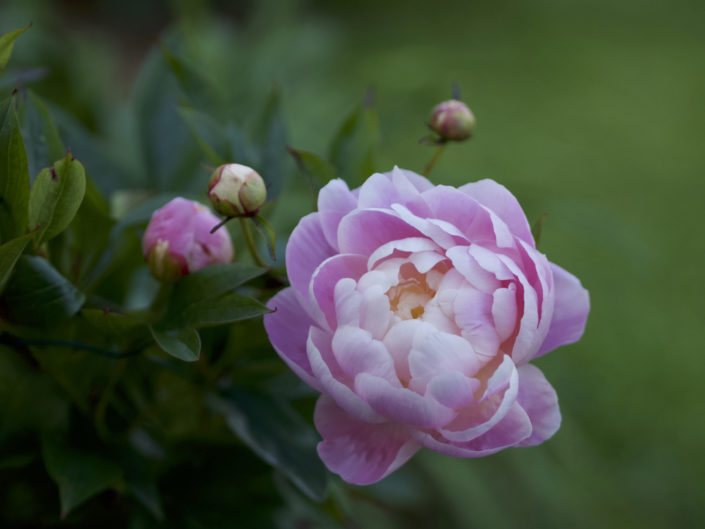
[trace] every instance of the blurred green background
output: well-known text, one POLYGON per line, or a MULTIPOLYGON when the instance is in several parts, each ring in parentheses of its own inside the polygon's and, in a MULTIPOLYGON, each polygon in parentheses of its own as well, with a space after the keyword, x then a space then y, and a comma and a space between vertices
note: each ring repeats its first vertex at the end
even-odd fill
MULTIPOLYGON (((448 97, 454 80, 478 119, 475 139, 448 149, 432 174, 433 182, 457 185, 481 178, 494 178, 515 193, 532 222, 547 212, 540 248, 550 259, 577 275, 591 294, 592 309, 584 338, 537 361, 558 392, 564 422, 557 435, 540 447, 509 450, 482 460, 455 460, 426 451, 381 484, 346 493, 351 527, 589 527, 640 528, 695 527, 705 526, 705 358, 705 223, 702 218, 705 195, 705 3, 699 1, 571 0, 421 2, 316 0, 289 2, 89 0, 55 1, 4 0, 0 5, 0 33, 34 23, 18 41, 1 90, 18 81, 45 97, 73 133, 71 147, 79 153, 82 138, 97 137, 101 153, 81 158, 105 191, 143 188, 155 176, 138 166, 139 138, 133 134, 135 105, 132 88, 142 62, 163 41, 194 63, 217 86, 233 116, 246 123, 274 86, 280 92, 290 145, 322 154, 341 122, 372 88, 380 125, 374 168, 388 171, 394 164, 420 172, 434 150, 419 144, 430 107, 448 97)), ((310 193, 298 178, 292 178, 272 220, 280 234, 289 233, 298 218, 311 210, 310 193)), ((225 509, 246 475, 237 476, 210 498, 209 510, 225 509)), ((23 491, 2 499, 4 511, 21 508, 23 491)), ((210 524, 194 515, 189 527, 244 527, 248 524, 210 524)), ((180 185, 193 191, 204 185, 185 176, 180 185)))

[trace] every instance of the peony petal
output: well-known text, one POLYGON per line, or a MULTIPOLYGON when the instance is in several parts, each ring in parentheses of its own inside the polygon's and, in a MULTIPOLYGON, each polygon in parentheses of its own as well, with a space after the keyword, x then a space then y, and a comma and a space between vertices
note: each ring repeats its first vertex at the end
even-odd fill
POLYGON ((518 324, 517 299, 516 285, 512 283, 505 288, 497 289, 493 294, 492 310, 491 310, 495 328, 500 341, 503 342, 513 335, 518 324))
POLYGON ((432 240, 441 247, 446 249, 459 244, 467 243, 468 239, 465 236, 457 227, 445 221, 427 218, 416 215, 411 210, 400 204, 392 204, 391 209, 397 213, 399 217, 411 226, 415 228, 421 233, 432 240))
POLYGON ((422 445, 437 452, 454 457, 465 458, 481 457, 493 454, 505 448, 516 445, 531 435, 532 427, 529 417, 520 405, 514 402, 502 419, 491 429, 484 434, 468 442, 451 442, 444 438, 437 432, 429 433, 421 431, 412 431, 412 437, 422 445))
POLYGON ((559 266, 551 264, 554 282, 554 297, 555 301, 552 320, 546 337, 536 356, 540 356, 562 345, 573 343, 577 341, 582 337, 590 307, 589 293, 582 286, 577 278, 559 266))
POLYGON ((381 285, 376 285, 372 288, 369 288, 362 293, 360 313, 360 327, 370 332, 373 338, 377 340, 381 340, 387 332, 391 323, 392 316, 389 299, 385 294, 385 289, 381 285))
POLYGON ((491 315, 493 297, 476 289, 467 287, 459 290, 454 301, 455 322, 461 330, 462 336, 470 342, 477 354, 490 358, 495 356, 499 348, 500 341, 494 326, 494 322, 491 315))
POLYGON ((405 383, 411 378, 408 359, 412 344, 419 334, 434 332, 437 331, 433 326, 418 319, 409 319, 397 323, 393 325, 384 337, 383 342, 393 360, 398 378, 405 383))
POLYGON ((504 359, 493 375, 488 381, 485 393, 476 404, 467 408, 460 412, 455 420, 439 432, 449 441, 462 443, 470 441, 484 434, 500 422, 509 411, 516 400, 518 389, 518 373, 511 359, 506 354, 504 359))
POLYGON ((368 256, 384 244, 393 241, 413 237, 418 237, 422 234, 391 211, 376 209, 368 209, 366 210, 356 210, 348 214, 341 220, 338 231, 338 240, 340 251, 344 253, 358 254, 368 256))
POLYGON ((312 371, 319 383, 322 392, 330 395, 337 404, 349 414, 365 422, 382 422, 386 420, 380 416, 343 381, 345 376, 332 351, 331 338, 328 333, 315 327, 310 327, 307 343, 307 353, 312 371))
POLYGON ((314 422, 323 439, 319 444, 317 449, 320 457, 329 470, 340 475, 346 481, 360 485, 366 485, 377 482, 398 468, 411 458, 419 448, 419 444, 412 440, 409 432, 404 426, 397 423, 384 423, 370 424, 352 417, 342 409, 327 395, 322 395, 317 402, 314 415, 314 422))
POLYGON ((389 208, 393 204, 401 204, 420 215, 427 216, 431 213, 418 190, 400 169, 387 174, 375 173, 367 179, 360 189, 358 205, 359 209, 376 208, 389 208))
POLYGON ((533 429, 532 434, 521 442, 519 446, 531 446, 539 444, 553 436, 560 426, 561 418, 556 392, 539 369, 533 365, 527 364, 519 367, 519 388, 517 401, 529 416, 533 429))
POLYGON ((414 340, 408 358, 410 373, 412 377, 410 387, 416 391, 423 393, 426 389, 426 385, 430 379, 440 374, 448 372, 457 372, 467 376, 473 376, 481 366, 480 362, 470 343, 461 337, 456 335, 436 331, 432 332, 419 333, 414 340))
POLYGON ((321 224, 324 235, 328 243, 333 249, 338 250, 337 233, 339 224, 342 218, 348 213, 357 207, 357 199, 349 189, 346 183, 340 179, 335 179, 327 183, 320 191, 318 197, 318 209, 321 224))
POLYGON ((332 342, 332 349, 336 359, 342 370, 350 379, 354 379, 359 373, 367 373, 384 379, 394 386, 401 386, 395 372, 392 359, 383 343, 373 339, 371 334, 367 331, 356 327, 342 326, 335 331, 332 342))
POLYGON ((472 197, 492 211, 504 221, 514 235, 520 238, 532 246, 535 246, 530 227, 522 208, 515 197, 502 185, 489 179, 486 179, 475 182, 469 183, 459 188, 460 191, 472 197))
POLYGON ((310 299, 309 294, 309 284, 315 270, 327 259, 336 253, 326 240, 321 225, 319 213, 311 213, 301 219, 293 231, 286 248, 286 263, 287 273, 291 284, 307 303, 310 299))
POLYGON ((440 403, 454 410, 459 410, 468 406, 474 403, 474 394, 481 384, 479 380, 468 377, 457 371, 453 371, 440 374, 431 379, 428 383, 426 390, 426 396, 433 398, 440 403))
POLYGON ((446 254, 453 264, 454 268, 472 285, 476 288, 486 293, 490 294, 501 287, 501 283, 493 272, 482 266, 474 256, 470 253, 470 249, 481 248, 473 244, 470 246, 456 246, 447 250, 446 254))
POLYGON ((427 178, 412 171, 399 168, 398 166, 395 166, 391 172, 384 173, 394 181, 398 182, 399 179, 403 178, 410 182, 419 193, 422 193, 434 187, 432 183, 427 178))
POLYGON ((264 325, 269 338, 275 350, 288 366, 305 382, 314 388, 320 391, 322 387, 314 377, 308 358, 306 350, 306 344, 310 328, 314 323, 301 306, 292 288, 287 288, 282 290, 266 303, 269 308, 275 311, 264 315, 264 325))
POLYGON ((375 250, 370 256, 367 263, 370 270, 374 268, 380 261, 393 255, 396 251, 408 253, 435 251, 441 249, 434 242, 424 237, 412 237, 399 240, 393 240, 384 244, 375 250))
POLYGON ((341 279, 350 278, 357 280, 367 271, 366 260, 363 256, 348 254, 338 254, 327 259, 314 271, 310 283, 310 298, 315 300, 331 329, 335 329, 337 325, 335 295, 335 286, 341 279))
POLYGON ((401 387, 394 387, 384 379, 365 373, 360 373, 355 380, 355 392, 361 397, 379 414, 391 420, 403 423, 416 428, 436 428, 441 427, 453 419, 455 412, 449 408, 433 400, 428 399, 409 389, 401 387))
POLYGON ((539 308, 536 292, 518 265, 507 256, 499 254, 499 258, 516 277, 519 294, 518 314, 521 314, 518 332, 514 340, 511 354, 515 364, 520 365, 527 362, 534 356, 540 345, 544 335, 539 332, 539 308))

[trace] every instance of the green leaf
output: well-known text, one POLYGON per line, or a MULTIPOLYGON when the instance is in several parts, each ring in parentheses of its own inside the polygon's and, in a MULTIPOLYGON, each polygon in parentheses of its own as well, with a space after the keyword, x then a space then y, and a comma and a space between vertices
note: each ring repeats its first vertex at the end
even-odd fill
POLYGON ((105 335, 122 337, 139 330, 144 324, 137 319, 128 315, 97 309, 83 309, 80 313, 91 325, 105 335))
POLYGON ((171 72, 176 79, 180 87, 190 102, 198 108, 214 112, 222 107, 223 99, 215 84, 194 66, 184 59, 171 51, 166 46, 162 45, 161 51, 171 72))
POLYGON ((162 520, 164 516, 161 499, 158 490, 155 476, 150 471, 147 461, 131 452, 128 456, 123 458, 121 462, 123 470, 125 474, 125 482, 130 493, 158 520, 162 520))
POLYGON ((194 141, 188 127, 178 112, 179 104, 175 95, 178 90, 177 83, 169 73, 169 68, 163 55, 156 50, 145 60, 135 83, 135 114, 137 118, 137 140, 141 150, 144 172, 141 181, 150 183, 155 190, 174 190, 188 188, 202 187, 205 183, 193 178, 194 171, 201 159, 200 149, 194 141))
POLYGON ((252 220, 258 232, 263 238, 267 246, 268 252, 272 261, 276 261, 276 232, 269 222, 263 217, 257 214, 252 220))
POLYGON ((85 296, 70 282, 63 276, 45 259, 41 257, 24 255, 18 259, 15 272, 10 279, 3 294, 3 299, 6 306, 8 320, 14 323, 29 325, 58 324, 78 312, 85 301, 85 296))
POLYGON ((42 168, 49 167, 54 161, 63 157, 66 151, 61 140, 60 136, 47 107, 43 100, 30 90, 22 107, 21 117, 23 138, 27 155, 30 178, 34 178, 42 168))
POLYGON ((201 341, 198 332, 192 328, 187 328, 168 330, 160 330, 150 327, 150 330, 157 344, 164 352, 181 360, 189 362, 196 361, 200 357, 201 341))
POLYGON ((215 299, 205 299, 193 303, 176 316, 174 320, 169 321, 169 326, 176 326, 185 325, 190 326, 217 325, 257 317, 270 312, 268 308, 257 300, 237 294, 228 294, 215 299))
POLYGON ((59 488, 61 511, 61 517, 65 518, 74 508, 93 496, 117 485, 121 478, 121 471, 119 466, 112 461, 102 456, 73 448, 65 444, 45 437, 42 442, 42 454, 48 474, 55 481, 59 488))
POLYGON ((227 135, 221 125, 207 114, 198 111, 194 109, 181 107, 179 113, 188 126, 209 162, 218 166, 225 164, 229 158, 229 143, 227 135))
POLYGON ((29 177, 25 150, 14 105, 14 98, 10 97, 0 104, 0 242, 9 240, 24 234, 27 226, 29 194, 29 177))
POLYGON ((249 448, 265 461, 280 470, 300 488, 303 492, 316 501, 321 501, 324 497, 327 486, 327 473, 316 452, 315 447, 318 439, 312 428, 299 417, 289 404, 266 395, 255 395, 236 390, 229 390, 221 396, 211 395, 206 396, 206 403, 213 411, 224 415, 228 426, 249 448))
POLYGON ((311 184, 317 190, 331 180, 337 177, 337 172, 334 166, 316 154, 306 151, 298 150, 288 147, 287 150, 294 158, 298 166, 303 173, 312 178, 311 184))
POLYGON ((169 302, 169 307, 165 320, 173 320, 185 311, 192 311, 191 306, 200 304, 205 301, 209 301, 233 290, 248 281, 263 274, 266 270, 262 268, 236 263, 224 263, 204 268, 194 273, 187 275, 175 283, 169 302))
POLYGON ((59 431, 67 426, 70 408, 69 404, 59 389, 54 379, 48 373, 26 363, 16 349, 0 345, 0 400, 3 404, 3 410, 0 414, 0 431, 7 435, 16 432, 38 431, 42 432, 59 431))
POLYGON ((0 74, 1 76, 11 56, 15 41, 19 36, 30 28, 31 24, 24 28, 12 31, 0 36, 0 74))
POLYGON ((42 243, 51 239, 67 228, 78 211, 84 197, 86 189, 86 181, 84 167, 68 153, 65 158, 56 162, 53 167, 42 170, 37 177, 32 187, 29 202, 29 223, 30 229, 36 229, 35 247, 39 247, 42 243))
POLYGON ((258 169, 268 188, 268 197, 274 200, 282 189, 285 172, 286 150, 287 139, 286 134, 286 129, 280 102, 279 92, 275 88, 266 103, 257 136, 262 145, 262 155, 258 169))
POLYGON ((356 187, 374 172, 374 156, 379 133, 378 117, 370 102, 366 102, 365 104, 356 108, 345 120, 331 143, 329 154, 329 158, 343 179, 352 187, 356 187))
POLYGON ((33 238, 34 234, 30 233, 12 240, 0 246, 0 293, 1 293, 17 261, 21 255, 29 241, 33 238))

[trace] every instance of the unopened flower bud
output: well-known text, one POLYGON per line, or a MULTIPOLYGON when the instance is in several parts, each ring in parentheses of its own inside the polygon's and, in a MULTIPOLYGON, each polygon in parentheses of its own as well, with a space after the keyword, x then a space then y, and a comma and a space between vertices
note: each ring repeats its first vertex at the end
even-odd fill
POLYGON ((211 228, 220 221, 204 206, 196 202, 178 197, 154 212, 143 237, 142 247, 145 258, 154 276, 161 281, 171 281, 205 267, 219 263, 232 262, 234 253, 231 239, 226 229, 210 233, 211 228))
POLYGON ((461 141, 470 137, 473 133, 476 123, 476 118, 468 107, 460 101, 456 100, 448 100, 439 104, 432 110, 429 121, 429 127, 441 137, 441 139, 448 141, 461 141))
POLYGON ((256 215, 264 204, 266 200, 267 192, 263 179, 257 172, 248 166, 233 163, 219 166, 210 178, 208 195, 211 202, 216 211, 228 217, 247 217, 256 215))

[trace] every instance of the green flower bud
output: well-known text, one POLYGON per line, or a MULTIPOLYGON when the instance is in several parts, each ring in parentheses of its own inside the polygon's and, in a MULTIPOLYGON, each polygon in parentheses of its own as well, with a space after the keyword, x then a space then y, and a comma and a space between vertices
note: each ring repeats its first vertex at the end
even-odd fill
POLYGON ((247 166, 233 163, 219 166, 212 175, 209 182, 208 196, 215 210, 219 213, 228 217, 249 217, 257 214, 266 201, 267 191, 262 177, 254 170, 247 166))
POLYGON ((476 123, 476 118, 468 107, 460 101, 456 100, 448 100, 439 104, 432 110, 429 121, 429 127, 440 136, 442 140, 449 141, 461 141, 470 137, 473 133, 476 123))

